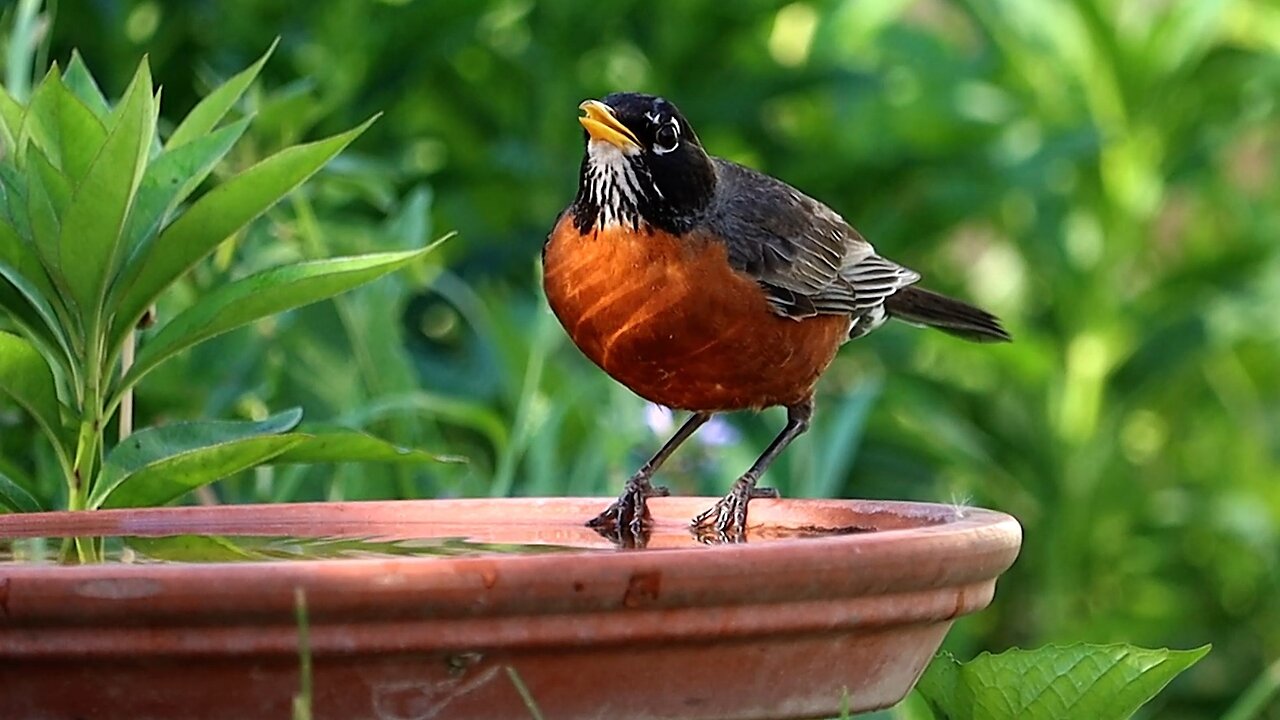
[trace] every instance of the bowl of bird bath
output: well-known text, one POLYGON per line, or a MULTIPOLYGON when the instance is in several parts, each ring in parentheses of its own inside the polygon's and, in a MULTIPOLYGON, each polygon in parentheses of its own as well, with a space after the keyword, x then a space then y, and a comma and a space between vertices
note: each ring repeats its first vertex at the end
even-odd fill
POLYGON ((756 500, 744 542, 724 543, 690 533, 687 520, 712 499, 663 497, 650 500, 652 522, 645 549, 625 549, 582 524, 604 501, 591 498, 448 500, 168 508, 0 515, 0 718, 288 718, 293 696, 308 683, 315 718, 529 718, 531 703, 547 718, 808 718, 893 705, 910 690, 955 619, 986 607, 999 576, 1017 555, 1022 532, 1014 518, 993 511, 917 503, 832 500, 756 500), (59 564, 59 550, 73 537, 92 537, 103 558, 94 564, 59 564))

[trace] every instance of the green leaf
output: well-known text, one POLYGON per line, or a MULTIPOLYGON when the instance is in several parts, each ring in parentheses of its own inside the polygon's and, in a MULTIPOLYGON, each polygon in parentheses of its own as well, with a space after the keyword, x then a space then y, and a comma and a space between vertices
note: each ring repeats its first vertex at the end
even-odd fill
POLYGON ((9 396, 31 414, 50 440, 56 445, 60 443, 61 427, 59 408, 52 370, 40 353, 28 340, 9 333, 0 332, 0 397, 9 396))
POLYGON ((58 281, 62 276, 59 240, 61 233, 61 216, 71 201, 72 190, 69 182, 57 169, 36 143, 27 146, 27 211, 32 239, 41 260, 50 277, 58 281))
POLYGON ((128 437, 107 454, 98 480, 89 498, 88 507, 136 507, 163 504, 199 487, 241 470, 255 466, 302 442, 302 438, 281 435, 296 426, 301 419, 301 409, 292 409, 258 422, 208 421, 176 423, 141 430, 128 437))
POLYGON ((16 141, 16 152, 25 156, 31 144, 38 146, 47 156, 54 166, 61 166, 60 145, 55 140, 57 131, 54 89, 55 84, 61 84, 59 67, 54 64, 33 92, 25 109, 16 141))
POLYGON ((991 720, 1055 720, 1059 718, 1090 718, 1096 720, 1119 720, 1128 718, 1176 677, 1207 654, 1210 646, 1185 651, 1144 649, 1126 645, 1080 645, 1050 646, 1033 650, 1013 649, 997 655, 985 653, 963 664, 945 652, 934 659, 916 687, 941 720, 966 720, 979 717, 991 720))
POLYGON ((0 510, 6 510, 12 512, 38 512, 44 510, 39 501, 22 486, 0 471, 0 510))
POLYGON ((484 405, 443 395, 419 391, 410 391, 372 400, 338 418, 338 423, 361 426, 402 416, 417 416, 443 422, 472 430, 484 436, 496 452, 501 452, 510 442, 507 422, 495 412, 484 405))
POLYGON ((315 100, 319 84, 315 78, 307 77, 297 79, 273 90, 260 99, 257 105, 257 130, 265 137, 285 142, 303 136, 312 129, 324 112, 315 100))
POLYGON ((305 438, 301 443, 271 460, 271 464, 309 464, 343 462, 384 462, 399 463, 462 462, 466 460, 453 456, 437 455, 420 450, 398 446, 368 434, 353 430, 336 429, 309 431, 300 435, 305 438))
POLYGON ((201 535, 179 535, 162 537, 127 537, 124 544, 148 558, 164 561, 190 563, 227 562, 271 559, 267 555, 249 550, 238 545, 230 538, 221 536, 201 535))
POLYGON ((66 355, 59 346, 58 340, 48 332, 34 312, 9 281, 0 276, 0 309, 8 312, 11 326, 30 342, 51 367, 55 365, 65 373, 65 377, 72 379, 77 377, 66 359, 66 355))
POLYGON ((144 248, 173 210, 202 182, 242 135, 249 122, 247 117, 180 147, 165 150, 147 167, 132 206, 124 234, 125 257, 129 257, 140 248, 144 248))
POLYGON ((27 189, 27 177, 12 164, 5 162, 0 162, 0 191, 4 196, 3 205, 0 209, 24 241, 32 242, 32 232, 29 217, 27 189))
POLYGON ((310 261, 271 269, 217 288, 169 322, 142 346, 130 371, 120 384, 121 388, 128 388, 161 362, 180 351, 207 339, 267 316, 325 299, 377 278, 409 263, 434 249, 434 245, 419 250, 310 261))
MULTIPOLYGON (((369 240, 369 245, 387 249, 407 249, 421 246, 428 241, 431 215, 432 189, 423 183, 414 187, 399 200, 399 207, 382 222, 377 236, 369 240)), ((371 170, 376 173, 381 171, 371 170)))
POLYGON ((255 79, 279 43, 278 37, 263 55, 251 66, 228 80, 199 102, 176 128, 168 141, 166 148, 173 149, 194 141, 209 132, 219 122, 241 97, 255 79))
POLYGON ((56 167, 50 157, 37 145, 29 145, 27 169, 29 173, 34 173, 42 189, 46 191, 49 203, 56 219, 60 222, 72 200, 74 193, 74 186, 70 179, 60 170, 56 167))
POLYGON ((50 301, 55 291, 38 259, 21 240, 14 229, 0 220, 0 275, 14 291, 12 296, 0 289, 0 305, 22 320, 27 327, 52 341, 60 349, 64 359, 59 359, 59 364, 69 368, 75 363, 75 356, 68 344, 68 337, 65 330, 59 322, 50 301))
POLYGON ((8 92, 4 87, 0 85, 0 138, 3 142, 4 152, 0 157, 18 157, 19 149, 17 141, 20 133, 23 120, 24 109, 8 92))
POLYGON ((97 118, 102 119, 106 117, 110 110, 110 106, 96 81, 88 70, 78 50, 73 49, 70 61, 63 77, 64 82, 68 89, 80 99, 97 118))
POLYGON ((8 313, 10 321, 16 324, 26 334, 31 331, 44 333, 43 323, 19 290, 6 278, 11 270, 0 263, 0 312, 0 319, 4 318, 4 313, 8 313))
POLYGON ((232 234, 273 205, 283 196, 307 179, 369 126, 376 116, 352 130, 314 143, 287 148, 239 174, 203 196, 165 229, 121 283, 121 295, 113 305, 116 317, 112 335, 112 347, 118 346, 122 339, 160 294, 232 234))
POLYGON ((61 169, 73 186, 78 185, 102 148, 107 136, 107 130, 100 120, 56 75, 50 79, 51 112, 55 115, 50 120, 52 139, 58 146, 56 153, 45 148, 50 157, 55 155, 61 159, 61 169))
POLYGON ((114 273, 120 252, 120 241, 127 214, 139 182, 145 156, 148 151, 154 119, 149 68, 145 60, 140 65, 121 104, 116 122, 76 192, 63 220, 59 244, 62 270, 67 285, 85 317, 99 317, 106 283, 114 273), (66 262, 74 256, 76 262, 66 262))

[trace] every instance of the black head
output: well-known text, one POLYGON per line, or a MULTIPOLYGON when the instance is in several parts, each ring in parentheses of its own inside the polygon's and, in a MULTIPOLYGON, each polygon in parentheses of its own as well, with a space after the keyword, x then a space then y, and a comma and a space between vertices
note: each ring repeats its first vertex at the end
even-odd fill
POLYGON ((588 100, 579 106, 586 114, 579 119, 585 130, 586 150, 581 169, 579 192, 572 209, 577 228, 584 232, 597 225, 626 224, 639 229, 644 223, 678 235, 690 229, 711 200, 715 189, 715 168, 688 122, 673 104, 660 97, 634 93, 614 93, 600 101, 588 100))

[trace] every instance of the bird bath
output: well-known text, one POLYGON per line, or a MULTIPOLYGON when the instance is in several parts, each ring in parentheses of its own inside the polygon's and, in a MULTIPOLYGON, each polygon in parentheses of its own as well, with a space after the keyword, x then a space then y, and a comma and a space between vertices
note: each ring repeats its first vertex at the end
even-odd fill
POLYGON ((808 718, 889 706, 903 698, 931 658, 954 620, 988 605, 998 577, 1015 559, 1022 533, 1015 519, 998 512, 929 504, 832 500, 760 500, 752 504, 747 543, 701 544, 684 524, 712 499, 680 497, 651 500, 654 527, 647 550, 621 550, 581 524, 608 502, 599 498, 417 501, 166 508, 0 516, 0 718, 286 718, 301 681, 296 597, 305 596, 315 718, 531 718, 523 690, 546 718, 808 718), (105 537, 106 563, 66 567, 48 562, 63 537, 105 537))

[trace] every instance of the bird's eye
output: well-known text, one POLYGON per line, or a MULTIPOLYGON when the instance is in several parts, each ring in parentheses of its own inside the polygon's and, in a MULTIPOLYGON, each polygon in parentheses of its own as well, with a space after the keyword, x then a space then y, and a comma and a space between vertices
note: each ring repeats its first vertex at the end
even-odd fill
POLYGON ((666 154, 675 150, 679 143, 679 129, 674 119, 660 126, 655 133, 655 141, 653 146, 653 150, 656 154, 661 155, 666 154))

